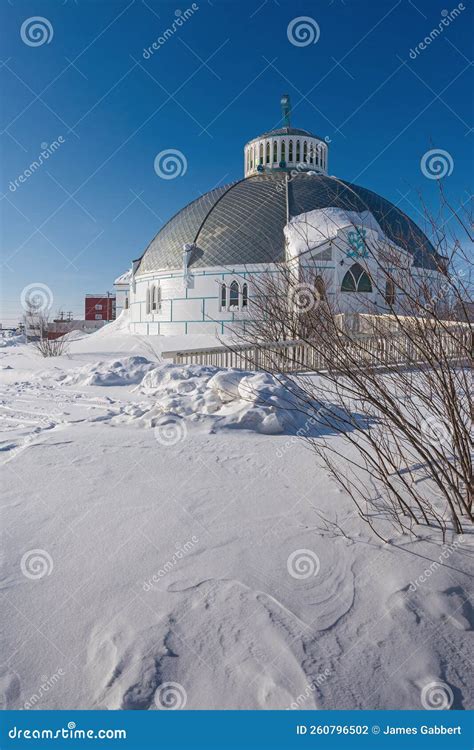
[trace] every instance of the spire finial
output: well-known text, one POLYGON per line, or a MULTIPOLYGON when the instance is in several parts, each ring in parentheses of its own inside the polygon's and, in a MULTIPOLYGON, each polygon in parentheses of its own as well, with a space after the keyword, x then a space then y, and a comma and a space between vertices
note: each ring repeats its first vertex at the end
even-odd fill
POLYGON ((286 128, 290 128, 290 123, 291 107, 290 98, 289 94, 284 94, 281 98, 282 118, 283 116, 284 125, 282 125, 286 128))

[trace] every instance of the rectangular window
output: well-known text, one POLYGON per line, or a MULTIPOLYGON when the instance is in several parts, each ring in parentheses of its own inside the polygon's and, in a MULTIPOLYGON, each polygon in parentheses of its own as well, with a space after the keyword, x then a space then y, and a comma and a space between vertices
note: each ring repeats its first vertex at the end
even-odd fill
POLYGON ((95 317, 96 320, 102 320, 102 315, 100 314, 96 314, 95 317))
POLYGON ((96 304, 95 306, 95 310, 102 310, 102 305, 96 304))

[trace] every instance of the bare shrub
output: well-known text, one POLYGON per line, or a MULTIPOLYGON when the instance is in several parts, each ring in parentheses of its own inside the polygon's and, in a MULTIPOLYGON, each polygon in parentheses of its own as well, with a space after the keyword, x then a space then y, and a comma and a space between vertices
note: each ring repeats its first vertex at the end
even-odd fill
MULTIPOLYGON (((340 295, 329 292, 331 282, 310 263, 303 271, 299 262, 281 263, 277 273, 252 277, 251 316, 243 331, 236 328, 234 348, 245 344, 257 346, 258 368, 273 372, 286 387, 299 394, 302 413, 315 419, 321 434, 305 436, 323 467, 354 501, 360 515, 382 538, 393 525, 402 533, 418 534, 420 525, 433 526, 460 534, 473 521, 471 368, 472 338, 472 292, 470 278, 472 263, 464 244, 470 237, 471 218, 453 210, 441 193, 442 220, 426 213, 426 222, 431 228, 435 256, 421 233, 414 230, 410 237, 411 253, 399 250, 407 243, 406 227, 399 241, 367 240, 357 262, 362 274, 366 273, 373 292, 379 292, 384 303, 375 306, 370 294, 356 290, 344 296, 345 305, 350 298, 350 310, 340 308, 340 295), (448 226, 462 230, 463 238, 446 232, 448 226), (412 268, 414 254, 419 267, 412 268), (281 346, 291 340, 295 345, 281 346)), ((331 245, 347 257, 347 241, 337 236, 331 245)))
POLYGON ((24 323, 26 339, 43 357, 55 357, 63 355, 67 353, 69 348, 69 343, 67 339, 67 335, 63 335, 56 338, 49 338, 49 328, 50 320, 47 313, 37 309, 31 302, 28 306, 24 315, 24 323))

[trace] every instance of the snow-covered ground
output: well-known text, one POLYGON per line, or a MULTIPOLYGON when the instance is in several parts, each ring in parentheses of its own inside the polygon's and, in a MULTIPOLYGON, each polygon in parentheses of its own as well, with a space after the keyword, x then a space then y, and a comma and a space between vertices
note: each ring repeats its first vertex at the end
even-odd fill
MULTIPOLYGON (((469 598, 472 540, 449 538, 444 546, 434 532, 419 541, 393 536, 388 545, 375 538, 296 433, 298 422, 283 390, 267 376, 160 364, 160 351, 178 349, 184 341, 130 336, 124 318, 94 334, 72 338, 68 355, 45 360, 20 341, 0 349, 1 411, 4 433, 1 444, 3 559, 1 580, 3 633, 0 699, 7 708, 60 708, 157 709, 175 705, 192 709, 379 708, 473 707, 470 685, 473 617, 469 598)), ((208 337, 199 337, 191 346, 214 344, 208 337)), ((341 440, 336 431, 327 439, 341 440)))

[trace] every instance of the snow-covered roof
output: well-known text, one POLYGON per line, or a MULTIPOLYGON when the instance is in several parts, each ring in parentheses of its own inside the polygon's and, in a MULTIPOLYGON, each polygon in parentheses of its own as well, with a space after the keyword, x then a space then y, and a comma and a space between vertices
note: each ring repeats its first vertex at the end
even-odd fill
POLYGON ((334 239, 340 230, 350 227, 357 227, 372 230, 378 235, 379 239, 387 241, 386 236, 370 211, 348 211, 334 206, 322 209, 317 209, 292 217, 284 229, 285 236, 287 241, 287 251, 290 257, 294 257, 320 245, 330 239, 334 239))
POLYGON ((131 271, 130 269, 125 272, 115 279, 114 284, 114 285, 119 284, 127 284, 130 282, 131 278, 131 271))

